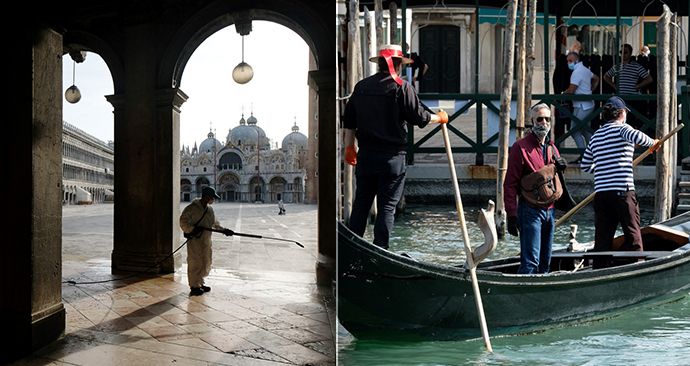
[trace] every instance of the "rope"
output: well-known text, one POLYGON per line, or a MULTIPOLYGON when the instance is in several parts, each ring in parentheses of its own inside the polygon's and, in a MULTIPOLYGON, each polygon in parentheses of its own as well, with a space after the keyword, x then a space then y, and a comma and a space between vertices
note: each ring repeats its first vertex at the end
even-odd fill
MULTIPOLYGON (((140 273, 134 273, 127 276, 119 278, 111 279, 107 280, 97 281, 78 282, 71 280, 63 281, 62 284, 69 284, 75 286, 75 285, 94 284, 104 283, 117 281, 132 278, 142 274, 140 273)), ((149 272, 147 271, 156 267, 164 261, 173 255, 178 251, 184 246, 186 245, 189 240, 188 239, 183 243, 175 250, 173 252, 150 267, 145 269, 144 272, 149 272)))

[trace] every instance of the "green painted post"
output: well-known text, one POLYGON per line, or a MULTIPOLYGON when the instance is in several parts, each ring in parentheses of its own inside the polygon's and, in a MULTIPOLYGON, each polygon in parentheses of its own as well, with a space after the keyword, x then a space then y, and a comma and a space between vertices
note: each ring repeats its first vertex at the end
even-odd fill
MULTIPOLYGON (((475 94, 479 95, 479 54, 479 23, 480 15, 479 0, 475 0, 476 11, 475 32, 475 71, 475 94)), ((483 136, 482 123, 483 119, 482 106, 478 99, 475 104, 476 118, 475 122, 476 126, 476 142, 481 142, 483 136)), ((483 149, 480 147, 476 153, 475 158, 475 165, 483 165, 484 161, 483 156, 483 149)))

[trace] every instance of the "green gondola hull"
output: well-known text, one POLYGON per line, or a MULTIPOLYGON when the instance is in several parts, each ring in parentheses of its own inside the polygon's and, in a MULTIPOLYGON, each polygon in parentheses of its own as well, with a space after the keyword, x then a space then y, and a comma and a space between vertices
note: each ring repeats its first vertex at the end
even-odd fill
MULTIPOLYGON (((480 337, 477 312, 469 272, 462 268, 420 262, 377 247, 359 237, 338 223, 338 317, 341 324, 357 338, 396 338, 451 339, 480 337)), ((487 323, 491 335, 519 332, 551 327, 566 322, 603 317, 646 302, 684 296, 690 292, 690 246, 686 240, 675 249, 659 253, 643 262, 625 264, 603 269, 576 271, 555 271, 547 275, 520 275, 486 269, 517 265, 518 257, 484 262, 476 269, 487 323)), ((690 212, 661 224, 687 235, 690 231, 690 212)), ((555 252, 552 267, 574 262, 572 258, 559 258, 555 252)))

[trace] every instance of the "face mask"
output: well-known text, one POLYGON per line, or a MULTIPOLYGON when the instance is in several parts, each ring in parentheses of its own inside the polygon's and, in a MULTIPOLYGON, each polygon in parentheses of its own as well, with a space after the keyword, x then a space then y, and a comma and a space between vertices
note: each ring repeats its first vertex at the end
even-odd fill
POLYGON ((570 70, 574 70, 575 66, 575 64, 573 63, 568 63, 568 67, 570 70))
POLYGON ((532 132, 540 138, 543 138, 549 133, 550 129, 550 124, 548 124, 544 125, 535 123, 532 128, 532 132))

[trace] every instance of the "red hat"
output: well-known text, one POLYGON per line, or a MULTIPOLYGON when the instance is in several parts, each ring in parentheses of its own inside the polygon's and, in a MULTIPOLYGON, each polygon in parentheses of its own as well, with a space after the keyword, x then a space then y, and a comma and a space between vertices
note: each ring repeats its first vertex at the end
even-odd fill
POLYGON ((378 60, 382 58, 385 59, 388 66, 388 70, 392 77, 398 85, 402 85, 403 81, 398 75, 393 65, 392 58, 397 58, 401 59, 403 64, 409 64, 413 62, 412 60, 403 56, 402 50, 401 46, 397 45, 389 44, 391 45, 384 45, 379 51, 378 56, 372 57, 370 59, 371 62, 378 62, 378 60))
POLYGON ((386 56, 398 58, 401 58, 403 64, 408 64, 413 63, 413 60, 409 58, 403 56, 401 45, 389 44, 387 45, 383 45, 379 51, 377 56, 371 57, 369 60, 372 62, 378 62, 378 59, 381 57, 385 58, 386 56))

